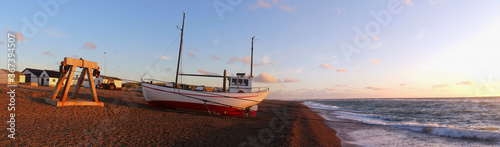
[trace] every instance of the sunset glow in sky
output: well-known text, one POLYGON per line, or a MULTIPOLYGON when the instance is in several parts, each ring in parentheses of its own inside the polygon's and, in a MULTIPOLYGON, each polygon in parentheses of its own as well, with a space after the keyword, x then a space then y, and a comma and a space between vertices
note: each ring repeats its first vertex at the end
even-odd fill
MULTIPOLYGON (((174 81, 179 43, 180 30, 175 27, 182 25, 182 12, 186 12, 182 72, 198 74, 222 74, 225 68, 231 76, 240 72, 250 73, 250 53, 251 37, 255 34, 254 53, 254 86, 272 88, 269 98, 280 99, 334 98, 460 97, 497 96, 500 92, 500 2, 492 0, 483 1, 417 0, 352 1, 242 0, 176 1, 137 1, 133 2, 103 1, 42 0, 38 1, 8 1, 0 11, 0 30, 4 36, 10 31, 18 34, 24 40, 18 43, 18 70, 22 72, 23 68, 56 69, 64 57, 75 57, 99 62, 100 68, 104 69, 104 52, 107 52, 107 75, 138 81, 157 59, 162 58, 145 77, 170 81, 174 81)), ((183 77, 183 83, 221 86, 221 79, 183 77)), ((6 50, 6 37, 0 39, 0 46, 6 50)), ((0 58, 6 62, 5 55, 0 58)), ((5 63, 2 68, 7 68, 5 63)))

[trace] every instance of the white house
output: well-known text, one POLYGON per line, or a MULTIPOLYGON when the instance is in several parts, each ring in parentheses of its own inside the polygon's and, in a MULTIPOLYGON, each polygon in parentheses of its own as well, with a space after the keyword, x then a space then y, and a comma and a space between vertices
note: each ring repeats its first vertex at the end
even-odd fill
POLYGON ((15 75, 14 82, 10 82, 8 78, 8 75, 12 73, 9 70, 5 69, 0 69, 0 83, 3 84, 8 84, 21 83, 25 83, 25 75, 18 71, 15 71, 14 74, 15 75))
POLYGON ((45 82, 40 80, 40 76, 43 71, 43 70, 27 68, 22 71, 22 72, 25 76, 25 82, 28 83, 39 83, 35 85, 42 85, 45 84, 41 82, 45 82))
MULTIPOLYGON (((49 70, 45 70, 41 73, 40 78, 40 80, 42 84, 39 85, 43 86, 47 86, 52 87, 56 85, 60 76, 61 73, 57 71, 49 70)), ((63 86, 64 85, 66 81, 66 78, 63 82, 63 86)), ((71 85, 74 85, 74 81, 73 79, 71 85)))

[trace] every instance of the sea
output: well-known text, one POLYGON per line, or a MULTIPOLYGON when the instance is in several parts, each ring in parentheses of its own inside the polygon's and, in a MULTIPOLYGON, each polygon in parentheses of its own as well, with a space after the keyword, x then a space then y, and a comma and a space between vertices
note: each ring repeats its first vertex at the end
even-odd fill
POLYGON ((403 98, 396 98, 394 99, 338 99, 316 100, 305 100, 303 104, 318 112, 319 115, 326 119, 325 123, 337 131, 337 135, 343 142, 343 146, 451 146, 500 146, 500 98, 417 98, 413 99, 403 98))

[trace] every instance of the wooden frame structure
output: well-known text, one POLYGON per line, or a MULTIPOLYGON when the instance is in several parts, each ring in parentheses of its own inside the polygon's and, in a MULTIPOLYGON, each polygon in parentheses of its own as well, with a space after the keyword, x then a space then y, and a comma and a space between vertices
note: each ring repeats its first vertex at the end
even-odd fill
POLYGON ((98 101, 93 75, 93 71, 99 71, 98 63, 81 59, 77 59, 66 57, 61 63, 61 73, 52 95, 51 99, 46 99, 46 102, 57 106, 80 105, 97 105, 104 106, 104 104, 98 101), (86 76, 87 76, 91 90, 93 98, 94 98, 94 102, 82 101, 72 100, 68 100, 68 95, 70 88, 72 84, 74 74, 77 67, 83 68, 76 85, 75 90, 70 98, 75 99, 78 94, 86 76), (62 96, 60 100, 56 100, 58 95, 61 88, 63 88, 63 92, 62 96), (64 87, 62 86, 64 82, 64 87))

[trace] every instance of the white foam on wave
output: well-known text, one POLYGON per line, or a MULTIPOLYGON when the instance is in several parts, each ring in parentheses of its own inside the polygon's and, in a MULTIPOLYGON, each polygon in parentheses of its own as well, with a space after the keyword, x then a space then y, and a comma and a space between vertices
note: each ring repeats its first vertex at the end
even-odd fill
POLYGON ((414 122, 395 122, 382 120, 380 116, 372 114, 363 114, 348 112, 338 111, 333 113, 340 115, 336 117, 356 121, 368 124, 388 126, 404 129, 420 132, 443 136, 458 138, 463 138, 477 140, 496 141, 500 141, 500 130, 484 130, 472 129, 476 127, 466 128, 460 128, 453 126, 447 126, 441 125, 434 123, 425 124, 414 122))
POLYGON ((305 105, 309 107, 310 108, 320 109, 331 110, 337 110, 340 108, 336 106, 326 105, 323 104, 310 101, 307 101, 303 103, 305 105))

